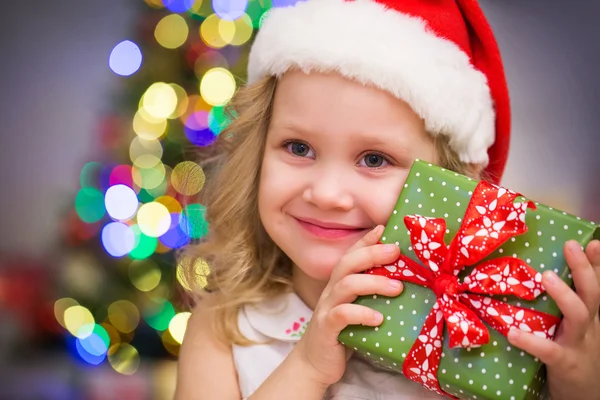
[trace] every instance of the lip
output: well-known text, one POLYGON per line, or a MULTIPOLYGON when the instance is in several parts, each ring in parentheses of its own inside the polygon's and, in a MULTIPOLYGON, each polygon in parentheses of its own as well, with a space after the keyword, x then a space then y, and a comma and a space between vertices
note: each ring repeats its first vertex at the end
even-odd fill
POLYGON ((321 221, 307 218, 303 218, 293 217, 303 229, 314 236, 325 239, 340 239, 361 234, 369 228, 357 227, 338 223, 321 221))

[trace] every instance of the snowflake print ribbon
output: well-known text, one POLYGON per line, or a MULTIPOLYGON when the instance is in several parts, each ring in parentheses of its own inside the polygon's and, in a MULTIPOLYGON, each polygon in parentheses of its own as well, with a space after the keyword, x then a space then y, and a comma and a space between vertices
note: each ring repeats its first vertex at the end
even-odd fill
POLYGON ((450 347, 476 348, 489 342, 489 333, 482 320, 506 337, 512 327, 523 330, 544 338, 552 339, 560 318, 546 313, 514 306, 487 296, 492 295, 514 295, 525 300, 533 300, 544 291, 541 281, 541 274, 516 257, 502 257, 479 263, 510 238, 527 232, 525 217, 527 208, 536 209, 532 202, 515 202, 516 197, 522 195, 486 182, 480 182, 476 188, 466 210, 463 222, 449 246, 443 242, 446 226, 444 219, 411 215, 404 218, 415 254, 428 269, 402 254, 394 264, 370 269, 368 273, 410 282, 430 288, 436 295, 437 299, 403 365, 403 372, 406 377, 440 394, 453 398, 450 394, 443 392, 436 377, 441 358, 444 322, 448 327, 450 347), (476 265, 471 273, 460 283, 457 276, 467 266, 476 265))

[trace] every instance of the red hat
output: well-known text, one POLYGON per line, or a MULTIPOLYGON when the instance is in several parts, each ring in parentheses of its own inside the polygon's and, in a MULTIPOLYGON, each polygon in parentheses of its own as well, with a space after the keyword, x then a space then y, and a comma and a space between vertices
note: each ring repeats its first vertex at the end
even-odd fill
POLYGON ((450 145, 458 154, 463 162, 482 164, 493 181, 499 182, 507 160, 510 135, 510 110, 507 86, 498 46, 486 18, 475 0, 309 0, 298 2, 292 6, 271 9, 256 38, 250 54, 248 69, 249 84, 267 76, 280 76, 292 67, 306 71, 334 71, 350 79, 375 86, 407 102, 424 121, 427 131, 433 135, 446 135, 450 140, 450 145))

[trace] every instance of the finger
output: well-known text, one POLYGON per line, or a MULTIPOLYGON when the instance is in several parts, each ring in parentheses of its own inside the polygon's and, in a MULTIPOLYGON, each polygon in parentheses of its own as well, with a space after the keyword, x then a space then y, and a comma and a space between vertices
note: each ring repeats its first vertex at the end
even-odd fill
POLYGON ((383 321, 383 315, 377 311, 365 306, 345 303, 337 306, 332 309, 326 314, 325 321, 327 336, 331 335, 337 337, 341 331, 349 325, 379 326, 383 321))
POLYGON ((344 277, 333 287, 331 292, 325 301, 324 308, 329 309, 343 303, 351 303, 359 296, 377 294, 390 297, 394 297, 399 295, 403 288, 402 282, 382 276, 362 274, 352 274, 344 277))
POLYGON ((575 343, 583 338, 588 328, 590 321, 589 311, 579 296, 563 281, 559 278, 557 274, 551 271, 547 271, 543 275, 542 283, 548 294, 552 297, 563 314, 562 328, 564 332, 564 340, 568 343, 575 343))
POLYGON ((347 253, 351 252, 360 248, 375 244, 379 241, 384 230, 385 229, 383 225, 378 225, 367 233, 353 245, 348 249, 347 253))
POLYGON ((394 244, 374 244, 366 247, 359 248, 342 256, 339 262, 332 272, 329 289, 331 289, 339 280, 348 275, 359 273, 376 266, 389 264, 395 261, 398 257, 400 253, 399 247, 394 244))
POLYGON ((566 350, 564 347, 553 341, 545 338, 539 337, 531 333, 520 330, 512 327, 507 336, 509 343, 538 358, 544 363, 551 367, 561 365, 563 362, 566 354, 566 350))
POLYGON ((568 241, 565 245, 565 258, 571 270, 577 295, 581 298, 583 302, 587 307, 590 318, 593 318, 598 311, 600 304, 600 285, 595 271, 591 264, 590 258, 582 250, 580 244, 574 241, 568 241))
POLYGON ((587 245, 585 253, 593 267, 597 279, 600 285, 600 240, 593 240, 587 245))

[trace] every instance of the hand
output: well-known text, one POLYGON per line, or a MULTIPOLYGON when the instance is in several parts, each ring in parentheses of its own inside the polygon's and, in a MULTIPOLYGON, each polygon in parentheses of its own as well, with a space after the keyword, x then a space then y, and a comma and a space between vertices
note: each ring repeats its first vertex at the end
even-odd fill
POLYGON ((339 333, 348 325, 378 326, 383 322, 383 316, 370 308, 352 303, 360 295, 379 294, 385 296, 396 296, 400 294, 403 287, 401 282, 386 277, 359 273, 372 267, 393 262, 398 258, 400 251, 396 245, 376 244, 383 231, 383 226, 377 226, 349 249, 334 268, 331 277, 316 306, 307 330, 295 348, 299 353, 300 357, 312 372, 316 383, 328 386, 340 380, 345 370, 347 359, 346 349, 338 340, 339 333))
POLYGON ((600 297, 600 241, 594 240, 587 246, 585 254, 577 242, 570 241, 565 244, 565 258, 571 270, 577 294, 554 273, 550 271, 543 273, 543 284, 547 292, 556 302, 564 316, 553 341, 541 338, 529 333, 514 329, 507 335, 510 343, 538 358, 547 365, 549 389, 551 400, 574 400, 581 399, 589 400, 600 399, 600 323, 599 319, 600 297))

